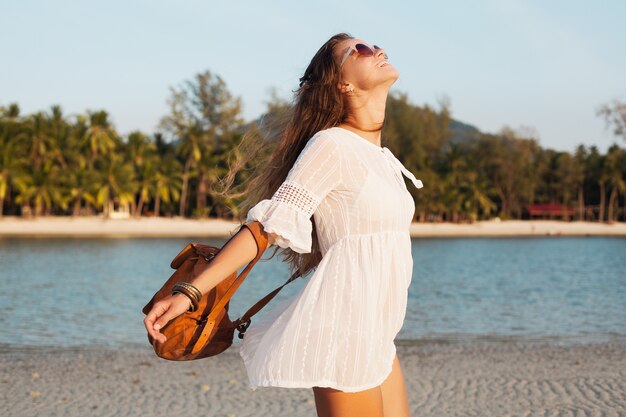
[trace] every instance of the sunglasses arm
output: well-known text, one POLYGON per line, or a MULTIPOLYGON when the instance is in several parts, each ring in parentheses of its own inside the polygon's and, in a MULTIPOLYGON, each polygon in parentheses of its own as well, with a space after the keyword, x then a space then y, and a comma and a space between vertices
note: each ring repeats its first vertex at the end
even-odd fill
POLYGON ((353 51, 354 50, 351 46, 345 53, 342 59, 340 66, 341 67, 344 63, 348 57, 353 51))

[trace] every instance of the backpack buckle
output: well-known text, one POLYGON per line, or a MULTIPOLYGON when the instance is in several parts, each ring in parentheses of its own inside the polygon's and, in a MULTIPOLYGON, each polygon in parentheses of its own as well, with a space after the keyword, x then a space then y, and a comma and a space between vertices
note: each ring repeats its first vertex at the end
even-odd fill
POLYGON ((244 334, 251 323, 251 318, 248 318, 247 320, 243 322, 239 322, 236 327, 239 332, 238 337, 243 340, 244 334))

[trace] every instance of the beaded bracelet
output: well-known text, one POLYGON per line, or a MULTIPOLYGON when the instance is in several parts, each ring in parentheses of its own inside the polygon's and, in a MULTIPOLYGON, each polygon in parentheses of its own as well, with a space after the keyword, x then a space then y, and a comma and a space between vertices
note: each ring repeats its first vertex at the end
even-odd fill
POLYGON ((178 281, 176 285, 180 287, 180 286, 188 288, 191 292, 195 294, 196 299, 199 303, 202 297, 202 294, 198 288, 197 288, 193 285, 187 282, 182 281, 178 281))

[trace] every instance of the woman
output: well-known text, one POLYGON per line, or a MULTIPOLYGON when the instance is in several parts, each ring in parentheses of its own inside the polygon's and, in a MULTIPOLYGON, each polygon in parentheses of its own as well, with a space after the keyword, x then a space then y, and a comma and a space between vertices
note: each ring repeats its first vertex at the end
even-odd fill
MULTIPOLYGON (((283 248, 293 267, 299 267, 303 274, 316 269, 307 284, 298 294, 275 307, 261 320, 249 326, 240 349, 253 391, 258 386, 309 387, 313 390, 319 417, 351 416, 402 417, 409 416, 407 395, 402 372, 393 341, 404 321, 408 288, 413 273, 409 229, 416 207, 402 176, 406 175, 417 189, 423 186, 380 141, 388 90, 400 74, 388 61, 384 50, 342 32, 330 38, 315 55, 303 75, 289 122, 264 172, 250 188, 256 203, 247 213, 246 222, 259 221, 271 243, 283 248)), ((251 233, 243 227, 228 243, 205 271, 191 283, 204 294, 256 256, 256 246, 251 233)), ((175 294, 157 303, 143 322, 154 339, 165 340, 159 329, 190 307, 190 301, 184 294, 175 294)))

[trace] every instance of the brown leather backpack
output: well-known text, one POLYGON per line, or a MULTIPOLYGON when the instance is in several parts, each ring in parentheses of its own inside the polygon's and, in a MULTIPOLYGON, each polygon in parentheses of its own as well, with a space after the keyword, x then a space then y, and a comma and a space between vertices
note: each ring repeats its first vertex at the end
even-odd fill
MULTIPOLYGON (((299 271, 295 272, 286 283, 277 288, 260 300, 241 317, 233 321, 229 319, 228 311, 230 299, 267 248, 267 236, 257 220, 241 226, 248 228, 254 236, 257 246, 257 255, 238 276, 236 270, 201 298, 198 309, 194 312, 186 312, 169 321, 160 331, 168 338, 163 344, 148 334, 148 338, 158 356, 164 359, 176 361, 194 360, 216 355, 224 351, 232 345, 235 328, 239 331, 238 338, 243 339, 246 330, 251 322, 251 317, 259 311, 288 283, 300 276, 299 271)), ((141 310, 147 316, 155 303, 171 294, 174 284, 180 281, 189 282, 205 270, 221 248, 198 243, 189 243, 170 263, 171 268, 176 270, 163 286, 141 310)))

